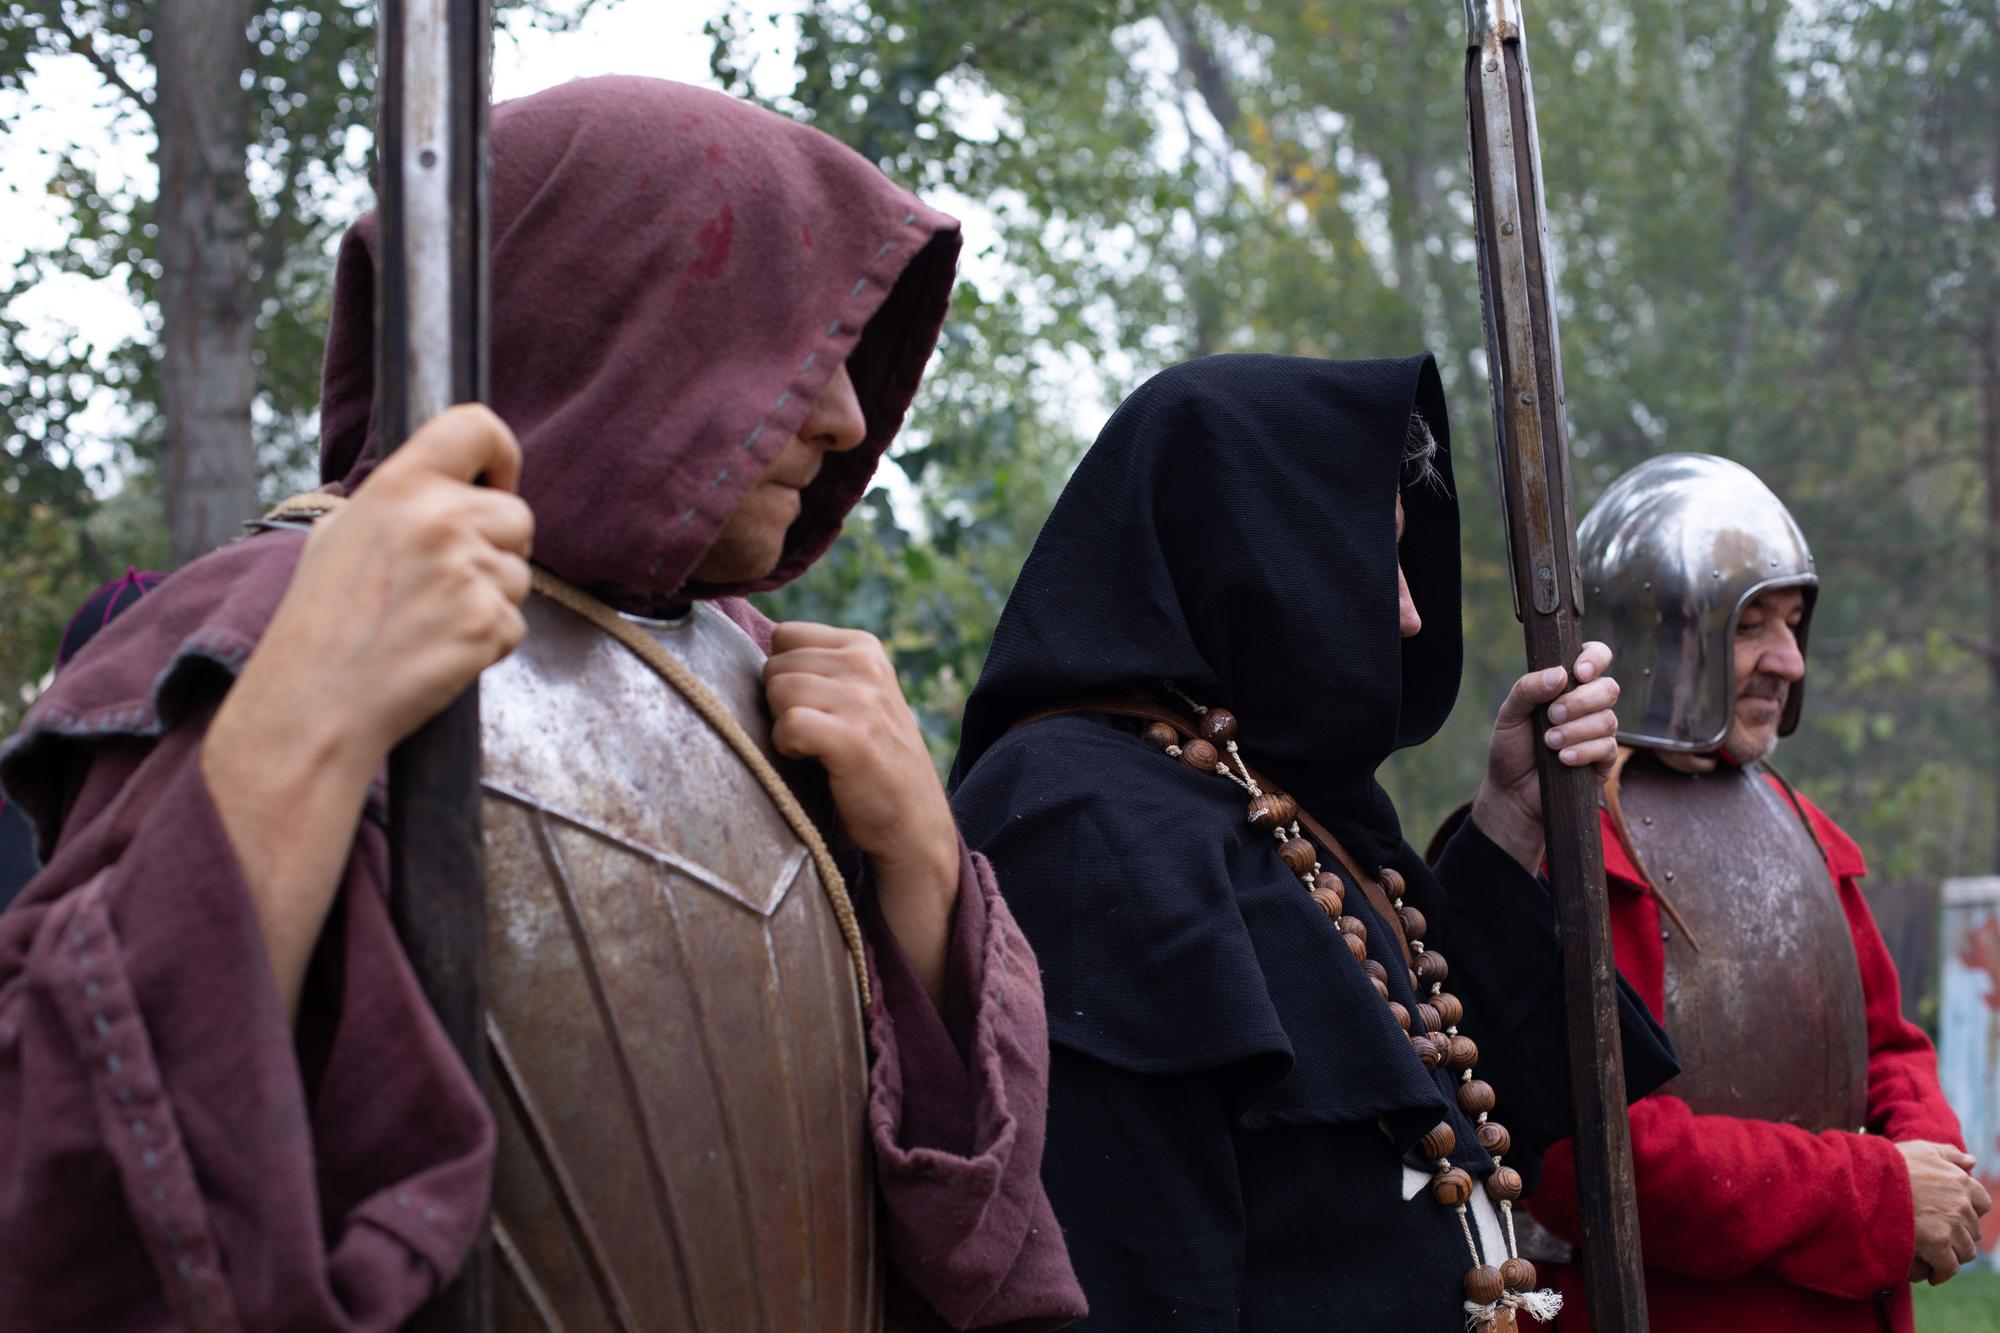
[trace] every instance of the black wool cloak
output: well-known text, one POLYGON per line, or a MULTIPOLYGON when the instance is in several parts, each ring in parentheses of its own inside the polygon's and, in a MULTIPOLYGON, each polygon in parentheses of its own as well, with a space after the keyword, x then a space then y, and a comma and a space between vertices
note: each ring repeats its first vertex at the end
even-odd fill
MULTIPOLYGON (((1472 1259, 1456 1217, 1403 1184, 1416 1140, 1442 1119, 1456 1130, 1454 1160, 1480 1179, 1492 1171, 1444 1071, 1426 1072, 1337 932, 1246 818, 1242 790, 1148 749, 1129 720, 1103 715, 1054 717, 1015 728, 1032 711, 1093 695, 1128 694, 1171 703, 1162 683, 1237 714, 1243 756, 1331 830, 1367 869, 1397 868, 1452 971, 1449 979, 1514 1143, 1507 1161, 1533 1178, 1538 1150, 1570 1132, 1560 984, 1547 889, 1468 822, 1432 868, 1408 846, 1374 771, 1393 751, 1434 735, 1453 707, 1461 668, 1458 527, 1442 388, 1431 357, 1347 363, 1267 356, 1218 356, 1172 368, 1148 382, 1118 409, 1075 473, 1025 564, 970 702, 953 777, 954 805, 967 840, 989 856, 1043 967, 1053 1053, 1046 1182, 1092 1310, 1088 1328, 1462 1330, 1461 1280, 1472 1259), (1402 490, 1407 527, 1400 555, 1424 628, 1399 638, 1394 504, 1413 412, 1438 440, 1437 478, 1402 490)), ((1623 995, 1627 1078, 1636 1097, 1676 1072, 1662 1035, 1630 993, 1623 995)), ((1401 1004, 1416 1003, 1390 929, 1351 882, 1345 897, 1401 1004)))

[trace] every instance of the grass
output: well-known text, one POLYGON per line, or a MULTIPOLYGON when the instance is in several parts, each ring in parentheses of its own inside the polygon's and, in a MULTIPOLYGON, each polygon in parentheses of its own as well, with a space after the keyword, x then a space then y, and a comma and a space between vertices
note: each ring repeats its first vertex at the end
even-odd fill
POLYGON ((1984 1266, 1961 1274, 1938 1288, 1920 1284, 1914 1291, 1915 1324, 1919 1333, 2000 1333, 2000 1270, 1984 1266))

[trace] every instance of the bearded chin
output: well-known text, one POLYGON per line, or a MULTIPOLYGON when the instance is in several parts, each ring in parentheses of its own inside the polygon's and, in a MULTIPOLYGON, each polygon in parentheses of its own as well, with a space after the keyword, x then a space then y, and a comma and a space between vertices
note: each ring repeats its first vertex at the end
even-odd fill
POLYGON ((1732 731, 1720 748, 1720 753, 1731 762, 1740 767, 1766 759, 1775 750, 1779 739, 1774 731, 1759 740, 1751 740, 1732 731))

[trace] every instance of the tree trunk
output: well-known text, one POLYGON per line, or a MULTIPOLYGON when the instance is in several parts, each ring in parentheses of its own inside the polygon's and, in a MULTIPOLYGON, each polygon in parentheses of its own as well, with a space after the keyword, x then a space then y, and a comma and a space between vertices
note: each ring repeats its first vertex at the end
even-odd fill
MULTIPOLYGON (((1995 781, 1995 840, 1991 864, 2000 872, 2000 282, 1989 263, 1986 284, 1988 293, 1978 333, 1983 451, 1986 487, 1986 568, 1989 605, 1986 657, 1991 675, 1996 747, 1992 773, 1995 781)), ((1989 188, 2000 194, 2000 98, 1996 98, 1994 122, 1995 138, 1989 188)), ((1992 57, 2000 64, 2000 4, 1991 13, 1992 57)))
POLYGON ((182 564, 233 538, 257 507, 256 464, 251 422, 254 375, 252 345, 256 313, 250 279, 251 212, 247 181, 248 104, 240 82, 251 57, 247 30, 255 0, 159 0, 154 41, 157 82, 153 109, 158 141, 162 396, 167 426, 163 472, 172 558, 182 564))
POLYGON ((1776 35, 1785 8, 1780 0, 1744 0, 1739 9, 1738 37, 1741 47, 1735 133, 1729 190, 1729 247, 1736 285, 1732 312, 1726 401, 1725 439, 1734 445, 1740 438, 1749 413, 1746 404, 1757 326, 1757 297, 1762 281, 1758 225, 1757 159, 1761 149, 1763 92, 1771 76, 1770 64, 1776 35))

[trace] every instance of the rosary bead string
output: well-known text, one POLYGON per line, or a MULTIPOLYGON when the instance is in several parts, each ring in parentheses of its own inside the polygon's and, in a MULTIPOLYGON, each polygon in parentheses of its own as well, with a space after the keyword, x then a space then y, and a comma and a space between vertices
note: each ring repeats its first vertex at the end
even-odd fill
MULTIPOLYGON (((1449 1161, 1457 1142, 1448 1122, 1442 1122, 1423 1138, 1423 1148, 1436 1161, 1431 1188, 1434 1199, 1456 1212, 1472 1263, 1463 1282, 1469 1328, 1490 1327, 1499 1307, 1524 1310, 1539 1321, 1551 1319, 1561 1307, 1561 1296, 1549 1290, 1532 1291, 1535 1269, 1519 1256, 1511 1205, 1520 1192, 1519 1174, 1501 1165, 1509 1140, 1504 1127, 1489 1119, 1492 1090, 1472 1077, 1478 1049, 1457 1027, 1464 1005, 1443 990, 1449 972, 1442 955, 1429 952, 1421 940, 1423 916, 1405 914, 1403 876, 1389 867, 1379 873, 1397 916, 1403 922, 1412 956, 1412 991, 1423 998, 1413 1016, 1389 998, 1386 983, 1366 955, 1366 930, 1359 918, 1341 914, 1344 892, 1323 880, 1340 881, 1324 869, 1317 846, 1302 834, 1298 819, 1283 816, 1297 805, 1287 797, 1263 790, 1234 740, 1234 714, 1200 705, 1168 681, 1164 687, 1199 716, 1204 752, 1191 766, 1215 772, 1251 796, 1250 821, 1269 830, 1287 865, 1334 923, 1401 1027, 1424 1029, 1409 1034, 1412 1051, 1429 1071, 1442 1062, 1457 1072, 1460 1108, 1475 1117, 1481 1147, 1489 1152, 1494 1168, 1485 1188, 1503 1219, 1506 1259, 1498 1269, 1484 1262, 1469 1216, 1471 1176, 1449 1161), (1295 841, 1314 852, 1310 868, 1298 867, 1304 849, 1293 851, 1295 841), (1229 757, 1225 760, 1213 748, 1218 741, 1229 757), (1273 795, 1280 804, 1265 803, 1273 795)), ((1170 757, 1186 759, 1186 749, 1174 739, 1178 732, 1163 726, 1148 729, 1147 740, 1170 757)))

